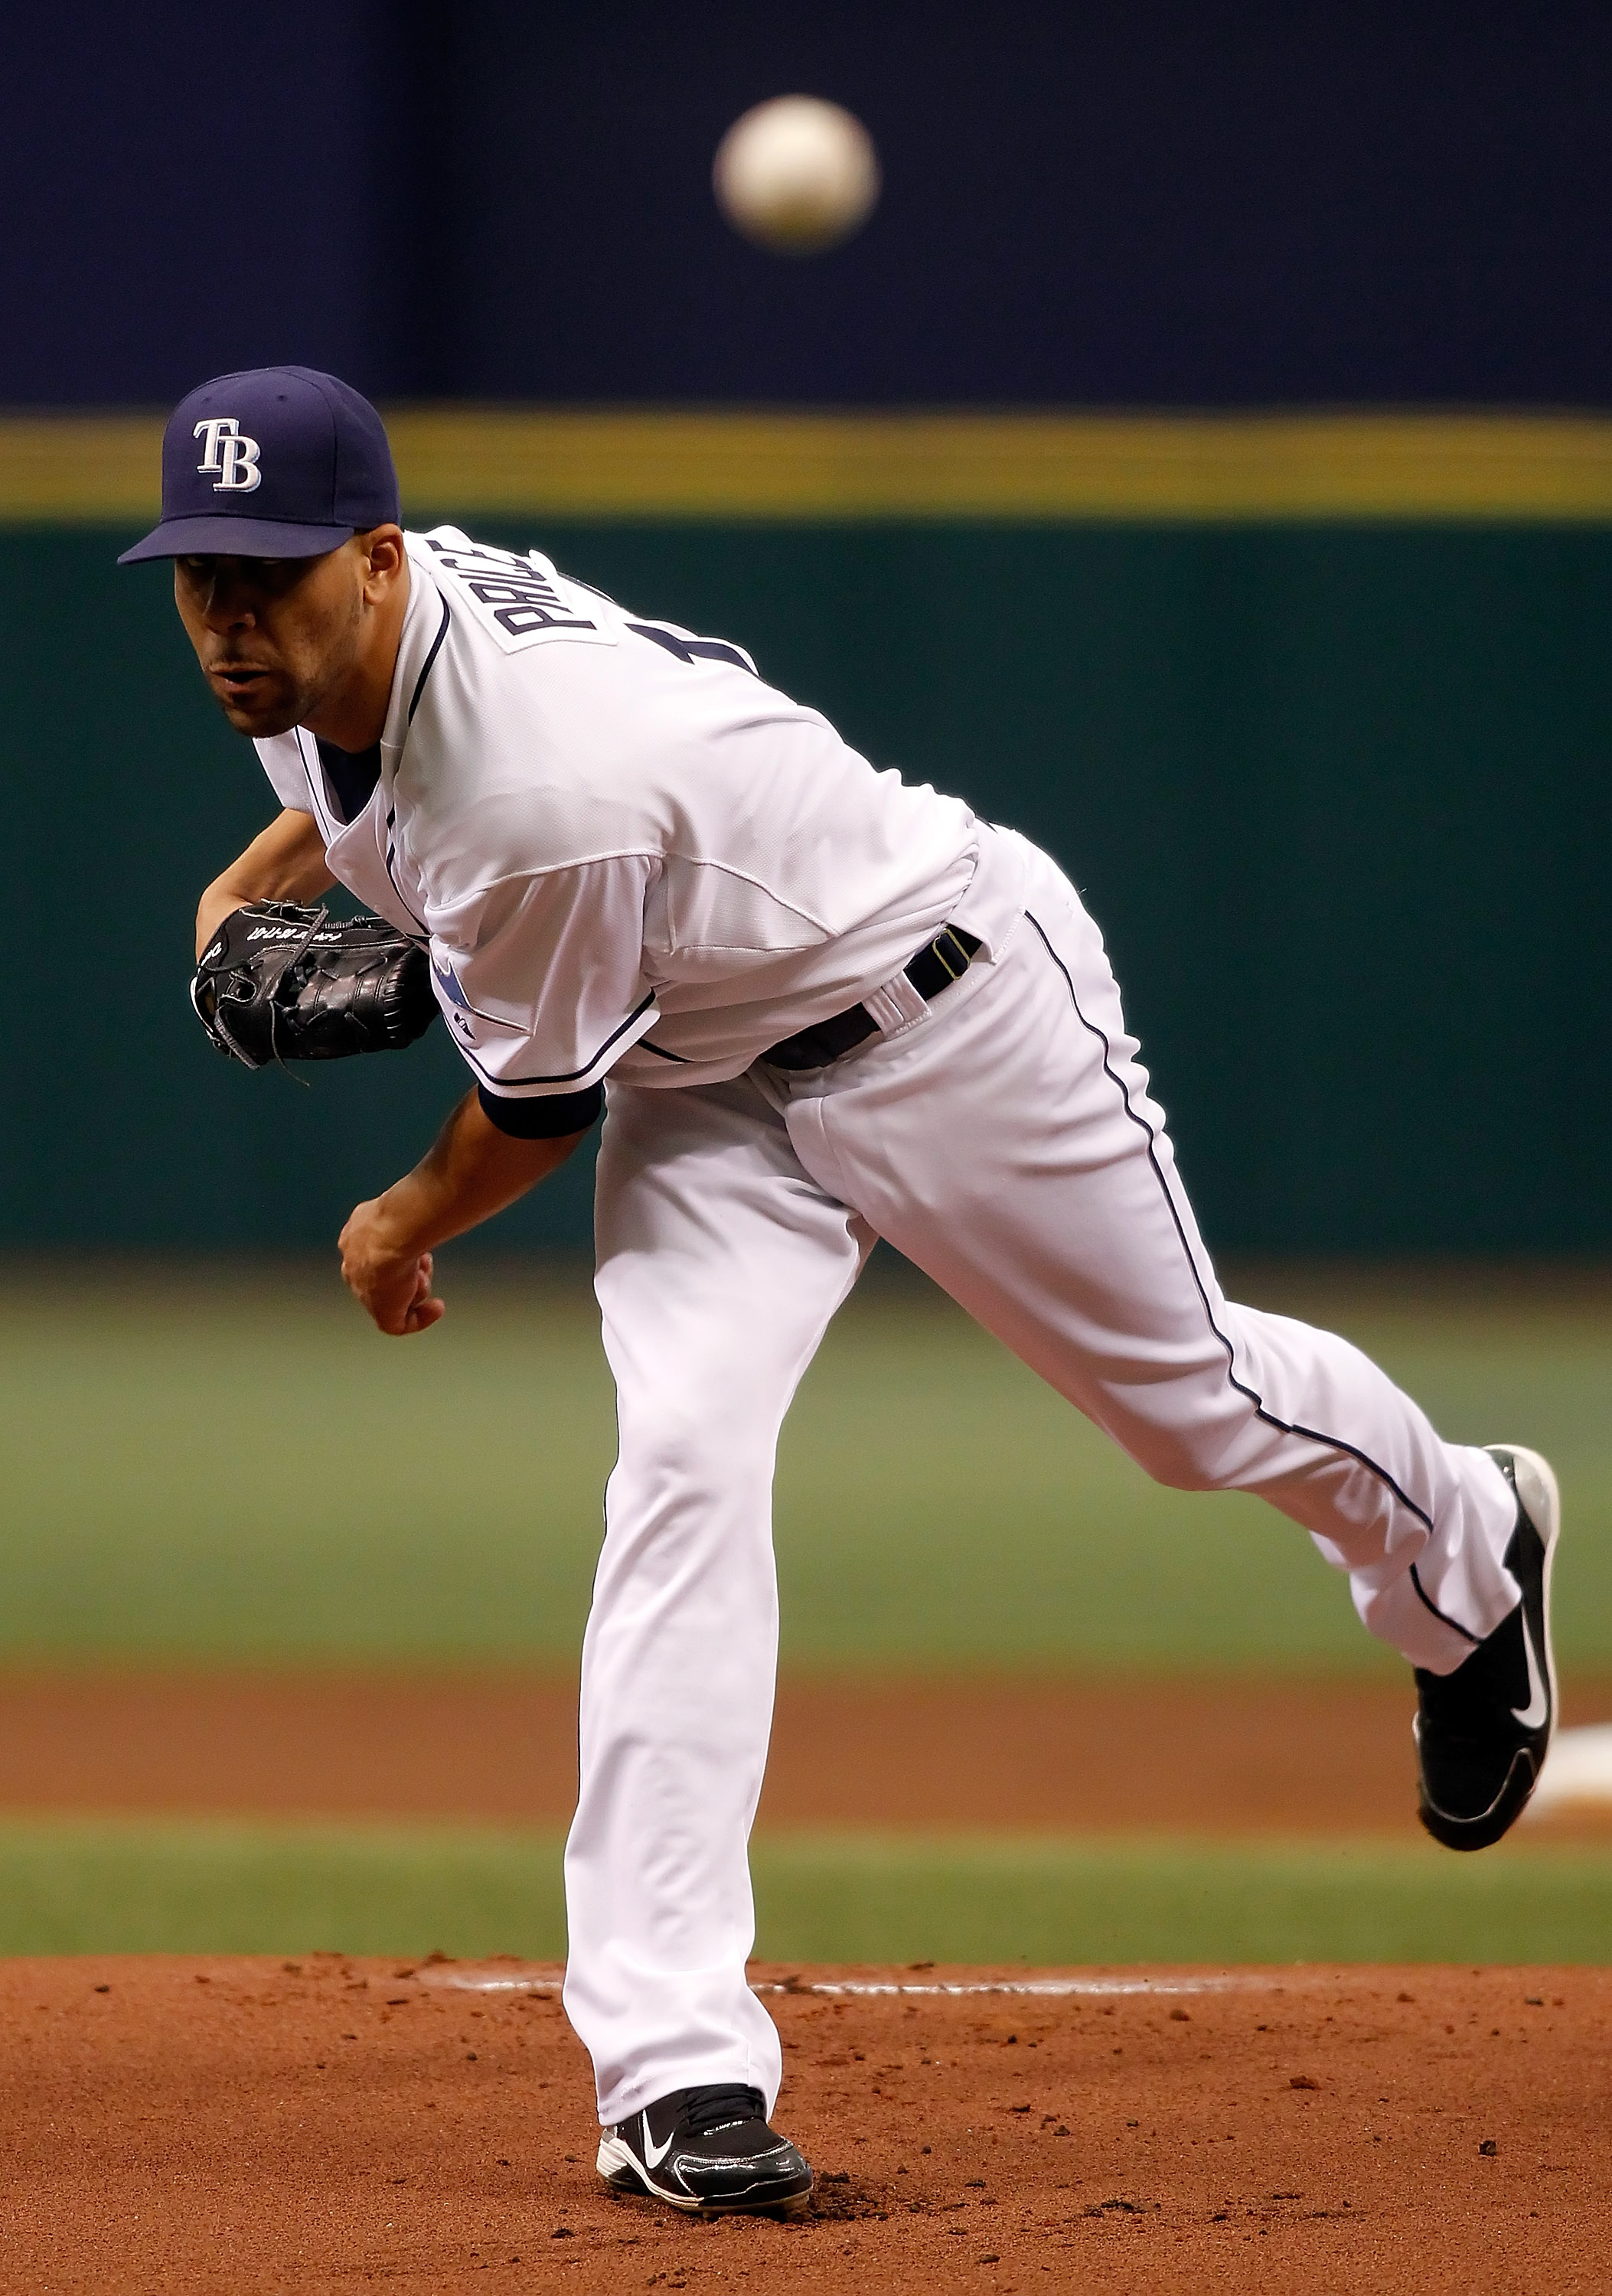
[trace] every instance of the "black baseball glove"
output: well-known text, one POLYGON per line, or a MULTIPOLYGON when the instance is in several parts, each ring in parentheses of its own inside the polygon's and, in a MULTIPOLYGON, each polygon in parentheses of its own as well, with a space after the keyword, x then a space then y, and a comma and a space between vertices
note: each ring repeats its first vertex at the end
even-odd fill
POLYGON ((273 1062, 319 1060, 404 1047, 419 1037, 438 1013, 425 950, 373 914, 333 922, 325 909, 263 901, 237 909, 223 922, 202 957, 190 987, 193 1004, 215 1047, 254 1070, 273 1062))

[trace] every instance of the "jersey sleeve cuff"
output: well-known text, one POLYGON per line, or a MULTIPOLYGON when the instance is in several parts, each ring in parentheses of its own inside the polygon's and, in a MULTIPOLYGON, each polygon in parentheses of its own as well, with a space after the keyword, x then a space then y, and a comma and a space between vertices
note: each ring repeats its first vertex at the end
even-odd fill
POLYGON ((596 1084, 570 1094, 517 1098, 501 1097, 478 1083, 477 1093, 481 1108, 496 1128, 510 1136, 526 1139, 545 1139, 568 1136, 589 1130, 597 1119, 604 1106, 604 1086, 596 1084))

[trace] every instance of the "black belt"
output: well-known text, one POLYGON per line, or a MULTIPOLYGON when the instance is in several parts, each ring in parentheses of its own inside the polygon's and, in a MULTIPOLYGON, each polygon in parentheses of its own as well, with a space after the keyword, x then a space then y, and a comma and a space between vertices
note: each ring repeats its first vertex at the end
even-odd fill
MULTIPOLYGON (((827 1065, 880 1030, 879 1025, 865 1004, 858 1004, 773 1046, 761 1056, 767 1063, 788 1070, 805 1070, 827 1065)), ((981 945, 979 939, 958 927, 949 926, 907 964, 903 974, 925 1000, 930 1001, 965 972, 981 945)))

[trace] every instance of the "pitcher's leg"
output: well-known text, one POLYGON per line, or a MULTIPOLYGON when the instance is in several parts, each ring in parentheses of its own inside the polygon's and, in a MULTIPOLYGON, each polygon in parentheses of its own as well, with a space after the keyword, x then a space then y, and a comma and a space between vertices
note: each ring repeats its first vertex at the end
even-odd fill
POLYGON ((860 1267, 867 1232, 802 1172, 778 1117, 744 1083, 673 1093, 612 1088, 598 1172, 598 1299, 619 1399, 620 1455, 606 1496, 607 1529, 582 1656, 580 1800, 565 1857, 570 1945, 565 2006, 595 2064, 602 2121, 615 2123, 675 2089, 724 2081, 754 2085, 772 2105, 781 2073, 777 2031, 745 1981, 754 1929, 746 1844, 762 1777, 772 1710, 777 1633, 769 1501, 777 1431, 800 1376, 860 1267))
POLYGON ((1330 1560, 1347 1569, 1363 1620, 1422 1667, 1447 1672, 1515 1605, 1518 1593, 1501 1560, 1515 1521, 1514 1499, 1486 1455, 1443 1443, 1419 1408, 1359 1350, 1339 1337, 1224 1300, 1177 1176, 1162 1111, 1150 1099, 1098 932, 1059 873, 1043 862, 1035 873, 1030 911, 1007 952, 976 984, 971 976, 917 1029, 843 1062, 791 1100, 789 1120, 803 1162, 1163 1481, 1180 1487, 1253 1490, 1304 1525, 1330 1560))

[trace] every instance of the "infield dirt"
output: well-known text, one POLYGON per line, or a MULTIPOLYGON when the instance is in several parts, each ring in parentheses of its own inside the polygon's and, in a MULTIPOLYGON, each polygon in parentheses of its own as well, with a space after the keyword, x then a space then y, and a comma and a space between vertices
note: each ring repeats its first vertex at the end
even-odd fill
MULTIPOLYGON (((966 1676, 950 1679, 787 1679, 781 1685, 760 1823, 764 1826, 1119 1830, 1407 1835, 1414 1804, 1409 1683, 1221 1678, 1043 1680, 966 1676)), ((569 1820, 576 1791, 576 1685, 568 1680, 510 1675, 6 1672, 0 1675, 0 1809, 453 1819, 555 1824, 569 1820)), ((1612 1681, 1569 1679, 1564 1706, 1570 1723, 1612 1719, 1612 1681)), ((1538 1831, 1606 1837, 1607 1813, 1566 1812, 1538 1831)))
POLYGON ((1267 2289, 1571 2296, 1608 2287, 1612 1973, 1579 1968, 1084 1972, 1060 1992, 942 1991, 991 1972, 757 1971, 785 2038, 785 2087, 777 2118, 812 2158, 820 2179, 810 2214, 794 2222, 690 2222, 651 2203, 612 2200, 594 2177, 592 2087, 547 1972, 313 1957, 303 1961, 28 1960, 0 1964, 0 2023, 7 2063, 0 2284, 9 2291, 336 2292, 376 2283, 402 2291, 757 2288, 838 2292, 1267 2289), (826 1991, 848 1975, 890 1990, 826 1991))

